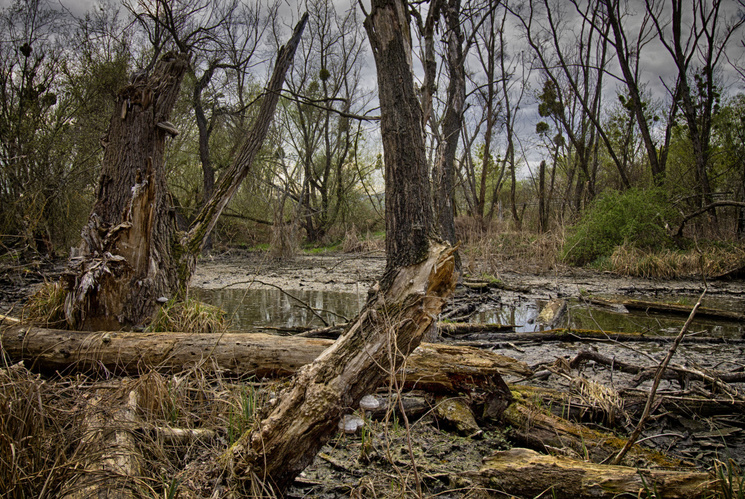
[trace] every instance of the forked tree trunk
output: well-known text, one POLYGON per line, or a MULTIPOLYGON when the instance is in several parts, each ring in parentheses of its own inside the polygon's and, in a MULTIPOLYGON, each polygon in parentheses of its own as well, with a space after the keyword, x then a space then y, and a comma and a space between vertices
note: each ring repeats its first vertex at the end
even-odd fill
POLYGON ((422 113, 413 84, 411 40, 406 6, 403 0, 372 0, 372 10, 364 22, 370 40, 377 68, 386 178, 386 236, 387 268, 377 291, 341 337, 315 361, 300 370, 289 387, 281 395, 277 405, 255 430, 243 436, 227 454, 225 465, 241 479, 261 481, 281 494, 312 460, 318 451, 336 430, 342 412, 354 410, 362 397, 395 373, 405 362, 410 352, 417 347, 439 313, 444 302, 454 289, 456 280, 452 247, 431 241, 432 215, 422 124, 422 113))
POLYGON ((169 53, 158 62, 149 76, 135 81, 120 91, 107 136, 97 200, 83 232, 82 256, 71 260, 71 265, 63 280, 67 294, 65 308, 68 325, 77 329, 103 329, 112 330, 141 326, 149 322, 161 302, 181 295, 189 281, 198 256, 218 218, 246 175, 267 134, 284 80, 307 20, 307 13, 295 28, 292 38, 280 51, 255 122, 231 167, 223 174, 212 196, 186 233, 177 232, 173 203, 167 189, 163 155, 167 137, 178 133, 168 121, 178 96, 182 79, 189 62, 186 54, 169 53))

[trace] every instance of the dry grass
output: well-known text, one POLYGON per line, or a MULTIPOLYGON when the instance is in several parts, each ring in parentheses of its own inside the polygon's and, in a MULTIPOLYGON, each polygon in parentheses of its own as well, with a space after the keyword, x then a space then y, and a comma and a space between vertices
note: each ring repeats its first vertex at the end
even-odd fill
POLYGON ((290 260, 294 258, 299 251, 300 245, 300 237, 298 227, 296 223, 275 223, 272 229, 270 245, 270 253, 271 257, 277 260, 290 260))
POLYGON ((629 276, 663 278, 699 277, 703 273, 705 277, 717 276, 732 270, 745 266, 745 248, 736 246, 725 247, 715 246, 708 246, 686 251, 665 250, 654 252, 641 250, 629 245, 617 247, 606 265, 607 270, 623 275, 629 276))
POLYGON ((64 309, 65 299, 68 293, 60 286, 59 282, 51 283, 46 281, 39 290, 30 297, 23 309, 22 320, 26 322, 44 327, 60 328, 65 327, 66 323, 64 309))
POLYGON ((457 218, 456 223, 457 238, 463 242, 462 257, 466 272, 475 275, 485 274, 496 275, 505 268, 520 271, 544 272, 553 269, 560 264, 558 258, 563 240, 563 233, 559 227, 553 232, 537 233, 527 231, 515 230, 510 222, 483 222, 469 218, 457 218))
POLYGON ((374 237, 368 230, 364 238, 362 237, 356 227, 353 225, 347 231, 346 229, 342 245, 342 251, 345 253, 368 253, 380 251, 385 251, 385 241, 384 237, 374 237))
POLYGON ((170 301, 163 305, 158 311, 155 318, 146 330, 153 332, 186 331, 194 333, 222 333, 228 330, 230 323, 224 311, 218 307, 191 299, 187 299, 183 301, 170 301))
POLYGON ((59 379, 45 379, 28 371, 21 363, 0 369, 0 490, 4 498, 53 498, 76 492, 87 491, 101 483, 112 490, 129 489, 135 497, 174 497, 178 488, 178 497, 209 497, 220 484, 222 472, 217 466, 220 456, 231 443, 256 423, 261 408, 276 391, 274 385, 224 379, 219 372, 193 369, 176 375, 165 375, 153 371, 145 373, 137 379, 117 379, 102 381, 82 376, 59 379), (101 464, 111 459, 119 443, 118 433, 135 435, 136 452, 124 458, 136 463, 137 474, 126 476, 101 464), (131 393, 136 401, 135 422, 122 419, 118 412, 126 403, 131 393))

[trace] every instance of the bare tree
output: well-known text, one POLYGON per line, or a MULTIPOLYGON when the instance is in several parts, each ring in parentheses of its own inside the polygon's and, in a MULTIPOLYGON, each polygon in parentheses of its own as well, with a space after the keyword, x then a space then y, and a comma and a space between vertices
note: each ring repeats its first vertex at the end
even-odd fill
MULTIPOLYGON (((712 121, 719 105, 720 93, 716 83, 717 74, 730 41, 735 33, 741 28, 745 20, 740 16, 729 22, 725 19, 726 13, 725 2, 718 0, 696 0, 690 1, 672 0, 669 20, 663 19, 664 11, 658 8, 659 3, 654 0, 646 0, 647 13, 655 26, 659 39, 674 61, 677 70, 675 90, 671 90, 672 96, 679 104, 687 126, 687 133, 692 143, 695 160, 695 180, 699 191, 698 206, 710 205, 714 199, 710 181, 712 121)), ((711 214, 715 217, 717 213, 712 209, 711 214)))

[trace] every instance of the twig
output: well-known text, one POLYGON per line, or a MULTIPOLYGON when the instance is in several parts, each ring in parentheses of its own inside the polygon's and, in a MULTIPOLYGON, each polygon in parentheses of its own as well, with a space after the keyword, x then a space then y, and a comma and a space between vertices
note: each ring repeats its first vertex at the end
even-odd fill
POLYGON ((618 465, 629 450, 635 443, 639 437, 650 414, 654 401, 656 392, 662 378, 664 372, 682 340, 685 335, 688 328, 692 322, 707 290, 706 285, 697 302, 691 311, 686 321, 669 350, 665 358, 659 366, 646 402, 643 413, 636 427, 624 446, 609 463, 613 465, 618 465))

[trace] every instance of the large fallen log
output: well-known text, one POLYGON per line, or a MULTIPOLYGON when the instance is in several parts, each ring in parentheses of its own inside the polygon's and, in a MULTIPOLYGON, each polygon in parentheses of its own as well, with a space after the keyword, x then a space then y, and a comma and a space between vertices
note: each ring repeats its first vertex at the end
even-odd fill
POLYGON ((614 498, 621 497, 658 497, 670 499, 684 499, 698 497, 717 497, 721 490, 721 483, 708 473, 653 469, 639 469, 631 467, 596 464, 564 457, 543 455, 528 449, 514 448, 507 451, 500 451, 484 459, 484 466, 477 472, 467 473, 465 477, 489 489, 520 497, 614 498))
MULTIPOLYGON (((546 408, 526 397, 524 393, 512 390, 513 402, 502 414, 503 423, 511 427, 510 438, 522 445, 545 452, 557 452, 596 462, 601 462, 617 453, 627 441, 609 433, 598 431, 551 414, 546 408)), ((683 463, 679 460, 670 458, 656 451, 635 444, 625 457, 624 463, 636 465, 643 462, 645 466, 660 467, 680 467, 683 463)))
MULTIPOLYGON (((197 366, 207 369, 220 369, 224 375, 245 376, 286 376, 312 361, 334 342, 328 340, 278 336, 255 333, 198 334, 176 333, 83 332, 47 329, 25 326, 12 326, 1 330, 0 343, 5 354, 14 362, 24 361, 29 369, 50 373, 95 372, 135 375, 151 369, 168 372, 177 372, 197 366)), ((502 355, 474 348, 439 344, 421 344, 409 357, 401 375, 407 386, 447 393, 455 393, 475 388, 491 386, 492 378, 496 375, 526 377, 533 373, 526 364, 502 355)))

